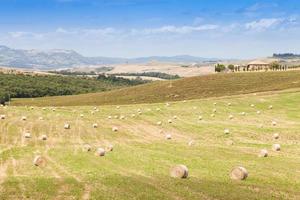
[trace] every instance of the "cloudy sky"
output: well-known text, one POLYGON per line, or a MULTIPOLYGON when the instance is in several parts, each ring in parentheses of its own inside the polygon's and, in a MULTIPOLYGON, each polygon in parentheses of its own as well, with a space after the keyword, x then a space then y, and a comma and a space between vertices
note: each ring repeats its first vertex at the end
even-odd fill
POLYGON ((286 52, 300 53, 300 0, 295 0, 0 0, 0 45, 6 45, 13 48, 30 49, 73 49, 84 55, 91 56, 133 57, 159 55, 166 56, 187 54, 201 57, 236 58, 250 58, 267 56, 273 53, 286 52))

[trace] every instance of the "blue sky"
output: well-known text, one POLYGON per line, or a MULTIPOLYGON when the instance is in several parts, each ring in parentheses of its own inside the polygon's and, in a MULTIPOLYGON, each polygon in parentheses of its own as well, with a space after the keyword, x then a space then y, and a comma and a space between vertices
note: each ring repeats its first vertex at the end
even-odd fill
POLYGON ((284 52, 300 53, 300 0, 294 0, 0 0, 0 44, 15 48, 32 49, 73 49, 87 56, 136 57, 140 56, 163 55, 168 56, 186 54, 205 57, 234 58, 250 58, 267 56, 273 53, 284 52))

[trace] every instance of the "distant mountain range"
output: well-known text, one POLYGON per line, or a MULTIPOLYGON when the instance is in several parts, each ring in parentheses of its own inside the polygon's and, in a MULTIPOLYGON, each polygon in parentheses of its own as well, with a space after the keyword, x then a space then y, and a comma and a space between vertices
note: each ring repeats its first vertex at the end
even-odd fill
POLYGON ((215 61, 218 59, 212 59, 197 57, 186 55, 167 57, 160 56, 146 57, 134 58, 130 59, 124 58, 100 57, 86 57, 81 55, 75 51, 71 50, 67 50, 57 49, 45 51, 33 50, 27 50, 13 49, 6 46, 0 46, 0 66, 13 67, 31 69, 37 69, 44 70, 77 67, 99 65, 119 64, 126 63, 132 63, 130 64, 139 63, 146 63, 154 61, 161 62, 186 63, 199 63, 204 62, 215 61))

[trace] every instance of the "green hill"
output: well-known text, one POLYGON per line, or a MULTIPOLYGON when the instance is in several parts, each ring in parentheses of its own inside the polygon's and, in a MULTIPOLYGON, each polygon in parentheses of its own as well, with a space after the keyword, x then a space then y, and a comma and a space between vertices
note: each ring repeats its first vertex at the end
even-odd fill
POLYGON ((204 76, 187 78, 176 80, 160 82, 155 82, 147 84, 100 93, 95 93, 79 95, 58 97, 50 97, 31 99, 14 99, 12 102, 13 105, 25 105, 48 106, 68 106, 91 105, 125 104, 140 103, 151 103, 171 101, 176 101, 192 99, 198 99, 212 97, 216 97, 243 94, 267 91, 281 90, 300 87, 300 71, 288 71, 286 72, 260 72, 242 73, 216 74, 204 76))

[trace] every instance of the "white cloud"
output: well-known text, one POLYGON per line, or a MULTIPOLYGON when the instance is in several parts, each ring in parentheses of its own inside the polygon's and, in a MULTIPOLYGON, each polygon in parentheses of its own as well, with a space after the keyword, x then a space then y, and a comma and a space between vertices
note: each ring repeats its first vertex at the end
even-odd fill
POLYGON ((259 20, 250 22, 245 24, 245 28, 251 30, 255 30, 260 31, 275 27, 279 25, 285 21, 284 19, 278 18, 264 18, 259 20))
POLYGON ((18 31, 14 31, 16 32, 9 32, 8 34, 13 38, 21 38, 28 37, 37 39, 41 39, 45 36, 43 34, 30 32, 18 31))
POLYGON ((165 33, 182 34, 188 34, 188 33, 204 31, 214 30, 218 28, 218 25, 208 24, 207 25, 195 26, 171 26, 173 25, 159 27, 159 28, 144 29, 138 30, 140 29, 133 29, 130 31, 134 34, 144 34, 148 35, 153 34, 161 34, 165 33))

